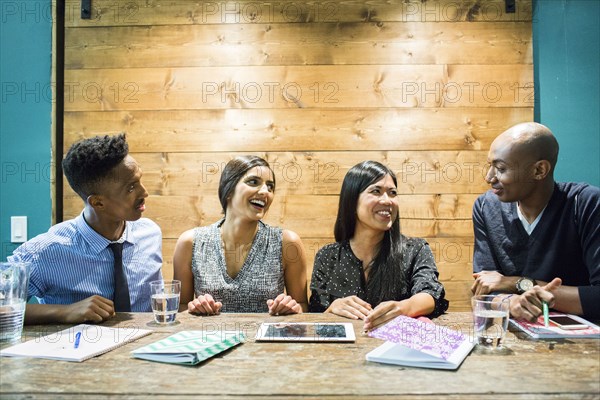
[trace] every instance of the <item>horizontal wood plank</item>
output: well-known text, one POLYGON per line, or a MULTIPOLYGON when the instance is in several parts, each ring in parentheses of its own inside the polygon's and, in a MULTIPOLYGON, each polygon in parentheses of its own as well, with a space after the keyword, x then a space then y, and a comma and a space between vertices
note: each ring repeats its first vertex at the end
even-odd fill
POLYGON ((468 281, 459 281, 453 282, 449 281, 443 282, 446 293, 446 299, 450 302, 448 311, 452 312, 459 311, 471 311, 471 300, 472 294, 470 289, 472 284, 472 280, 468 281))
POLYGON ((533 118, 533 108, 462 108, 413 109, 313 110, 288 109, 280 110, 233 109, 223 110, 69 112, 64 115, 65 130, 64 147, 65 152, 75 141, 98 135, 126 132, 131 152, 200 152, 213 151, 254 152, 266 149, 270 151, 319 151, 336 150, 340 151, 379 150, 383 151, 402 150, 483 150, 488 148, 496 136, 513 125, 533 118))
MULTIPOLYGON (((490 188, 485 179, 487 152, 464 151, 432 152, 422 151, 400 152, 364 152, 258 153, 269 162, 275 174, 276 184, 276 201, 285 203, 287 198, 298 195, 338 195, 345 175, 351 167, 365 160, 379 161, 390 168, 397 176, 399 194, 481 194, 490 188)), ((197 196, 216 199, 220 176, 228 161, 235 157, 246 153, 131 153, 143 170, 142 182, 151 196, 197 196)), ((65 180, 65 187, 68 191, 68 185, 65 180)))
MULTIPOLYGON (((457 195, 398 195, 400 217, 402 226, 404 220, 429 220, 471 220, 471 208, 478 195, 467 194, 457 195)), ((266 220, 276 225, 286 226, 288 220, 315 219, 332 220, 331 230, 327 236, 331 235, 333 231, 333 223, 337 214, 339 200, 338 196, 330 195, 296 195, 287 197, 276 196, 267 214, 266 220)), ((171 204, 173 209, 169 214, 178 213, 184 212, 177 207, 187 205, 189 211, 193 204, 195 217, 200 225, 215 222, 222 217, 221 207, 215 192, 213 196, 151 196, 146 200, 147 214, 156 214, 157 211, 150 211, 156 208, 171 204)), ((72 192, 67 194, 65 207, 71 216, 75 216, 80 213, 82 204, 81 199, 72 192)))
POLYGON ((430 25, 417 22, 392 22, 394 23, 302 24, 206 25, 133 27, 74 28, 66 30, 65 69, 178 67, 313 65, 399 64, 532 64, 531 22, 503 23, 491 29, 489 24, 466 22, 441 22, 432 29, 430 25))
MULTIPOLYGON (((297 232, 302 237, 317 237, 326 238, 331 237, 335 220, 336 213, 323 214, 324 209, 334 210, 337 206, 337 199, 332 196, 291 196, 273 203, 266 218, 265 222, 297 232)), ((220 207, 214 198, 179 196, 154 196, 147 199, 147 210, 144 215, 155 221, 162 229, 164 238, 177 238, 185 230, 215 222, 220 214, 220 207)), ((403 232, 410 236, 425 237, 466 237, 472 234, 472 225, 471 218, 454 218, 450 219, 436 218, 401 218, 401 225, 403 232)), ((65 213, 65 218, 73 218, 81 212, 81 199, 66 196, 64 205, 65 213)))
MULTIPOLYGON (((473 237, 466 237, 444 238, 434 237, 432 238, 424 238, 429 244, 434 256, 439 273, 439 276, 442 281, 467 281, 472 280, 473 237)), ((302 239, 305 250, 307 261, 307 276, 309 280, 311 279, 315 256, 321 248, 330 243, 334 242, 334 238, 317 238, 303 237, 302 239)), ((163 239, 163 274, 172 278, 173 270, 173 256, 177 239, 171 238, 163 239)))
MULTIPOLYGON (((472 238, 425 238, 429 243, 434 254, 439 274, 439 279, 445 286, 452 311, 470 310, 470 285, 472 281, 472 265, 470 261, 472 257, 472 238)), ((315 255, 320 248, 329 243, 333 242, 333 239, 311 238, 302 238, 307 256, 307 270, 308 288, 311 279, 315 255)), ((173 275, 173 265, 172 261, 176 243, 176 239, 163 239, 163 279, 171 279, 173 275)))
POLYGON ((263 23, 275 24, 282 23, 306 23, 388 22, 448 22, 471 21, 489 22, 532 21, 532 0, 516 0, 515 13, 507 13, 504 0, 429 0, 425 2, 421 0, 373 0, 366 2, 359 0, 323 1, 282 1, 274 2, 247 0, 212 2, 203 2, 160 0, 129 0, 125 2, 116 2, 112 0, 93 0, 90 19, 80 19, 81 0, 66 0, 65 23, 67 27, 84 27, 142 25, 250 24, 263 23))
POLYGON ((70 70, 65 70, 65 111, 155 110, 224 109, 231 108, 274 109, 301 108, 336 109, 349 107, 368 108, 388 108, 405 107, 409 108, 470 107, 532 107, 534 102, 533 89, 533 65, 506 64, 502 65, 353 65, 258 67, 210 67, 70 70))
MULTIPOLYGON (((439 274, 440 281, 472 281, 472 263, 473 241, 473 237, 456 237, 450 238, 430 237, 426 239, 433 253, 439 274)), ((309 280, 311 279, 315 257, 318 251, 324 246, 335 241, 333 237, 327 238, 310 238, 302 237, 307 257, 307 275, 309 280)), ((172 239, 165 239, 166 242, 172 239)))

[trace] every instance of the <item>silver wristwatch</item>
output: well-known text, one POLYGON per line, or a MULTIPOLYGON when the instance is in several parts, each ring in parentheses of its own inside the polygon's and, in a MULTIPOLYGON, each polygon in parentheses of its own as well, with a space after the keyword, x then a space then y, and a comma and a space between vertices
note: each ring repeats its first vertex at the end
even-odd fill
POLYGON ((536 285, 536 281, 534 279, 526 277, 520 277, 516 283, 516 290, 518 294, 522 294, 527 291, 531 289, 536 285))

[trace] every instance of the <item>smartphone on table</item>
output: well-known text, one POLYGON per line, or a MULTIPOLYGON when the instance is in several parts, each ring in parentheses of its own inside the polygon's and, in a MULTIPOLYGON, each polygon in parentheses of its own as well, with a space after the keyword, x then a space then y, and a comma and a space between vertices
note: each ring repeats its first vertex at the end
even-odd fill
POLYGON ((549 315, 549 321, 560 328, 566 330, 570 330, 585 329, 590 327, 582 322, 568 315, 549 315))

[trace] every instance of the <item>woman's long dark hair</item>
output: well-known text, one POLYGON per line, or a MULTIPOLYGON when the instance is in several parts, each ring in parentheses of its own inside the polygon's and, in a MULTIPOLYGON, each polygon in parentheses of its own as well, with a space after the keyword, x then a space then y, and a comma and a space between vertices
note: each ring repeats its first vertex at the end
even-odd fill
POLYGON ((237 184, 249 170, 255 167, 266 167, 270 169, 273 176, 273 183, 275 186, 275 175, 268 162, 260 157, 252 155, 247 155, 243 156, 239 156, 229 161, 224 168, 220 178, 218 193, 219 200, 222 207, 223 214, 226 214, 228 199, 232 196, 237 184))
MULTIPOLYGON (((384 233, 384 237, 377 253, 370 265, 369 278, 367 284, 367 302, 374 306, 384 301, 397 300, 406 285, 402 263, 402 254, 404 243, 403 237, 400 231, 399 214, 390 229, 384 233)), ((360 194, 369 186, 382 179, 385 175, 389 175, 397 187, 397 179, 393 171, 379 162, 373 161, 363 161, 350 169, 344 177, 340 195, 338 211, 334 229, 334 233, 336 242, 348 241, 354 236, 357 219, 357 207, 360 194)))

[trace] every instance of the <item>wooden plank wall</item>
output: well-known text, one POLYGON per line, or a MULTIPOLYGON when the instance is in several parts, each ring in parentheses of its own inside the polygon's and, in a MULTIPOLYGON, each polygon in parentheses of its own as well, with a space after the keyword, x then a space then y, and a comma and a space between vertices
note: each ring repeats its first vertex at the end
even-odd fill
MULTIPOLYGON (((476 197, 487 189, 482 176, 488 147, 496 135, 513 124, 533 119, 532 15, 530 0, 517 0, 515 13, 506 13, 504 0, 406 0, 275 2, 251 1, 219 2, 93 0, 92 20, 79 19, 80 0, 66 1, 65 110, 65 150, 76 140, 98 134, 127 131, 131 150, 145 172, 143 180, 150 193, 146 214, 163 228, 164 276, 172 277, 172 255, 176 239, 183 230, 212 223, 221 216, 216 191, 222 166, 235 155, 253 153, 267 158, 275 169, 278 186, 267 222, 294 230, 302 236, 309 254, 309 277, 315 252, 331 240, 339 190, 346 170, 366 158, 387 163, 398 175, 403 233, 429 239, 453 310, 469 310, 472 250, 471 206, 476 197)), ((76 216, 83 206, 65 182, 64 219, 76 216)))

